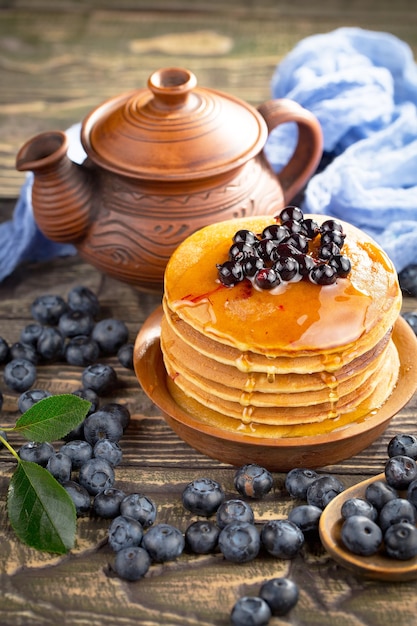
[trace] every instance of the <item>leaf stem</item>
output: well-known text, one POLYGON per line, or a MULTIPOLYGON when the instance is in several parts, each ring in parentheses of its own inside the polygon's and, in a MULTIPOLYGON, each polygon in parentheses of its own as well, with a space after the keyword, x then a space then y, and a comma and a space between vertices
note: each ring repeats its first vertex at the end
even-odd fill
POLYGON ((0 443, 4 445, 15 458, 16 458, 18 462, 20 462, 20 458, 16 451, 13 448, 8 442, 5 438, 0 435, 0 443))

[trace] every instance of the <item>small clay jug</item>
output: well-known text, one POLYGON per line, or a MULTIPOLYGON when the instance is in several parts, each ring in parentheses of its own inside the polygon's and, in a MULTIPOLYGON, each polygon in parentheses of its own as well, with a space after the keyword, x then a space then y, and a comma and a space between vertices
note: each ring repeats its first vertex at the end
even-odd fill
POLYGON ((150 76, 147 87, 117 96, 101 104, 84 119, 81 128, 81 141, 88 158, 79 166, 67 157, 68 142, 65 133, 58 131, 46 132, 36 136, 22 146, 15 161, 18 171, 34 171, 32 200, 35 219, 41 231, 52 241, 74 243, 81 257, 106 274, 148 292, 161 292, 165 267, 172 252, 185 237, 209 223, 246 215, 273 214, 289 203, 314 173, 322 154, 322 137, 320 125, 314 115, 289 99, 272 100, 255 108, 237 98, 215 90, 197 86, 196 76, 186 69, 173 67, 160 69, 150 76), (298 127, 298 142, 289 161, 277 175, 271 170, 263 151, 269 132, 278 125, 293 121, 298 127))

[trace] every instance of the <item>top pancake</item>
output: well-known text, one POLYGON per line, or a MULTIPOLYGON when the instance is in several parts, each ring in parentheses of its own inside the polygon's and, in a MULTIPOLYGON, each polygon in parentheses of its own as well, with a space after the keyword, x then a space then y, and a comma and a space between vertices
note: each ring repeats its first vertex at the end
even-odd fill
MULTIPOLYGON (((249 351, 270 357, 303 355, 307 356, 324 355, 330 362, 333 354, 340 358, 340 351, 352 351, 351 357, 362 354, 381 340, 393 325, 400 311, 402 299, 396 272, 391 261, 378 245, 362 231, 340 220, 346 236, 342 252, 349 257, 352 267, 347 278, 339 278, 334 285, 320 286, 306 280, 280 285, 276 290, 257 290, 246 280, 233 287, 225 287, 218 282, 216 264, 223 263, 227 259, 233 236, 238 229, 249 229, 258 234, 275 220, 271 215, 230 220, 205 227, 187 238, 172 255, 165 272, 165 298, 169 309, 194 329, 209 338, 243 352, 249 351)), ((329 217, 307 214, 320 224, 329 217)))

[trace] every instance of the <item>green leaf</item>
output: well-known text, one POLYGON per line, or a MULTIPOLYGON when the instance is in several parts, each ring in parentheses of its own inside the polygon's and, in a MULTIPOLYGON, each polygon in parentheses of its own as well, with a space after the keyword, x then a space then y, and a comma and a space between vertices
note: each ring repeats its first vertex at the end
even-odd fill
POLYGON ((12 431, 18 432, 29 440, 38 442, 53 441, 60 439, 72 430, 82 422, 86 416, 92 403, 72 394, 61 394, 45 398, 37 402, 19 417, 12 431))
POLYGON ((76 533, 76 511, 72 500, 65 490, 47 470, 35 463, 27 461, 20 461, 12 477, 9 485, 7 505, 10 522, 17 536, 28 545, 39 550, 63 554, 73 547, 76 533))

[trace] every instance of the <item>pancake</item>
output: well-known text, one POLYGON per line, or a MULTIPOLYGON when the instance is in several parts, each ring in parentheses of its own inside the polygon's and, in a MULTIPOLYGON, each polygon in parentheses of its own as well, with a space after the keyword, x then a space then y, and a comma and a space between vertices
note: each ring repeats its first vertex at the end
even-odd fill
MULTIPOLYGON (((401 310, 401 293, 396 272, 390 260, 378 245, 363 232, 345 222, 339 222, 344 232, 342 253, 350 260, 350 271, 331 284, 319 285, 305 278, 280 284, 272 289, 259 289, 253 280, 245 278, 233 286, 226 286, 219 281, 218 265, 227 260, 234 233, 244 228, 258 234, 275 221, 269 216, 231 220, 211 225, 193 234, 177 248, 166 267, 163 300, 164 315, 161 327, 161 347, 171 392, 179 403, 195 414, 218 426, 256 436, 301 436, 326 432, 364 417, 384 403, 395 387, 399 370, 398 353, 391 338, 392 328, 401 310)), ((308 255, 317 256, 318 236, 310 239, 308 255)), ((320 225, 329 218, 325 216, 305 216, 312 218, 320 225)))

